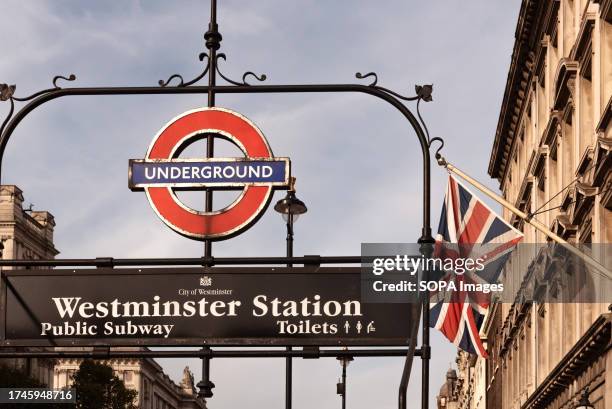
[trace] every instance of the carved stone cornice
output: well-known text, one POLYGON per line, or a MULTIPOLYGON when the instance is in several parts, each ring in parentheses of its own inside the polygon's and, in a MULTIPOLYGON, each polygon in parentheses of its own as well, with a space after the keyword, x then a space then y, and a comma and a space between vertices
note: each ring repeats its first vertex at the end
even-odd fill
POLYGON ((596 187, 592 187, 584 183, 578 182, 575 189, 573 191, 573 201, 571 205, 570 216, 571 221, 573 225, 581 226, 585 223, 587 216, 591 211, 593 207, 595 197, 600 190, 596 187))
POLYGON ((577 232, 578 226, 572 224, 567 214, 562 213, 557 215, 553 222, 551 230, 561 237, 566 240, 574 236, 577 232))
POLYGON ((521 407, 521 409, 538 409, 547 407, 551 402, 593 363, 609 349, 611 345, 611 324, 612 314, 608 313, 599 316, 591 326, 559 363, 540 384, 521 407))
MULTIPOLYGON (((30 226, 19 223, 13 223, 14 233, 11 237, 13 239, 34 243, 34 246, 39 249, 48 254, 52 254, 54 256, 60 253, 54 246, 54 243, 46 239, 42 233, 36 231, 30 226)), ((26 247, 33 247, 31 244, 26 247)))
POLYGON ((15 200, 19 203, 23 203, 24 199, 22 191, 16 186, 14 185, 1 185, 0 188, 0 196, 10 196, 11 200, 15 200))
MULTIPOLYGON (((537 64, 537 56, 545 30, 545 26, 542 22, 544 17, 555 14, 550 9, 558 6, 558 0, 547 2, 532 0, 523 0, 519 14, 515 36, 516 40, 514 46, 507 82, 495 136, 494 144, 489 165, 488 173, 493 177, 502 181, 507 172, 507 165, 512 146, 516 137, 521 113, 525 108, 525 98, 532 82, 537 64)), ((549 17, 550 22, 557 19, 549 17)))
POLYGON ((559 62, 555 75, 554 86, 555 97, 553 106, 555 110, 562 110, 567 106, 570 99, 575 94, 575 77, 579 66, 578 62, 562 58, 559 62))

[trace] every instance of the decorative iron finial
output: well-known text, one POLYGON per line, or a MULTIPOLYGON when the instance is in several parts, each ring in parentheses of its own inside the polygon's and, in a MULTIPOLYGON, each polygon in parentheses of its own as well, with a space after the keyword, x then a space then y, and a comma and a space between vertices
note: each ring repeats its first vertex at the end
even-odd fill
POLYGON ((212 24, 210 29, 204 34, 204 38, 206 41, 205 45, 209 49, 214 49, 216 52, 220 47, 220 43, 222 40, 222 36, 218 30, 218 25, 216 23, 212 24))
POLYGON ((6 101, 10 99, 13 95, 16 89, 16 85, 0 84, 0 101, 6 101))
POLYGON ((433 88, 433 84, 427 84, 425 85, 415 85, 415 89, 417 96, 421 99, 426 102, 430 102, 433 100, 432 96, 433 88))
POLYGON ((209 26, 208 31, 204 34, 205 44, 208 49, 216 51, 220 48, 220 43, 222 40, 222 36, 219 31, 217 21, 216 15, 217 9, 217 0, 211 0, 211 13, 209 26))

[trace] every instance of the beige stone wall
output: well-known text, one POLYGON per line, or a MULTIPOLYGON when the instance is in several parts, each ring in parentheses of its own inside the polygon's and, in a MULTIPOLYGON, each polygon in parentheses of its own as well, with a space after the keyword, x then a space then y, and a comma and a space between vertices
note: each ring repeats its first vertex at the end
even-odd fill
MULTIPOLYGON (((534 49, 523 102, 514 106, 518 113, 516 133, 505 174, 500 183, 504 196, 527 212, 535 212, 540 208, 553 210, 539 214, 535 217, 567 240, 577 243, 607 243, 612 229, 611 204, 604 201, 602 192, 610 188, 609 165, 604 159, 611 140, 609 118, 612 70, 612 26, 600 2, 563 0, 550 7, 551 15, 542 17, 539 23, 551 25, 549 31, 542 30, 539 46, 534 49), (568 185, 572 187, 554 197, 568 185)), ((553 371, 566 361, 571 350, 600 316, 607 312, 608 304, 575 304, 545 303, 519 312, 519 305, 501 305, 505 325, 498 348, 503 350, 498 369, 505 381, 501 408, 520 408, 531 404, 528 399, 547 379, 553 371)), ((522 223, 505 210, 504 216, 525 232, 525 243, 543 243, 547 238, 522 223)), ((519 285, 527 270, 528 258, 513 261, 505 279, 519 285)), ((612 267, 612 260, 606 260, 602 252, 593 251, 592 255, 608 266, 612 267)), ((578 384, 572 384, 567 389, 568 399, 578 384)))
POLYGON ((24 199, 22 191, 18 187, 11 185, 2 185, 0 189, 0 235, 4 248, 1 256, 6 259, 12 258, 17 259, 52 259, 59 253, 55 248, 53 242, 53 235, 55 224, 53 216, 47 211, 30 210, 24 207, 24 199))
MULTIPOLYGON (((548 209, 535 217, 565 239, 583 247, 610 269, 612 262, 595 246, 588 250, 592 243, 612 243, 612 1, 576 0, 541 1, 523 0, 517 26, 517 36, 489 169, 491 176, 498 179, 503 196, 527 213, 548 209)), ((572 304, 550 303, 528 304, 497 304, 490 313, 481 335, 488 340, 489 360, 476 359, 470 364, 459 354, 458 366, 468 364, 469 370, 459 370, 461 389, 458 400, 462 408, 573 408, 573 401, 587 385, 591 390, 591 400, 596 408, 612 407, 612 357, 600 344, 610 341, 610 323, 609 304, 572 304)), ((531 256, 511 259, 503 277, 506 287, 518 290, 525 277, 536 250, 531 256)), ((546 243, 546 238, 504 209, 503 217, 525 233, 524 243, 546 243)), ((593 278, 593 287, 598 288, 600 278, 593 278)))
MULTIPOLYGON (((1 185, 0 190, 0 240, 3 246, 1 258, 6 259, 53 259, 58 253, 53 244, 53 233, 55 224, 53 216, 47 211, 32 211, 24 207, 24 194, 16 185, 1 185)), ((53 372, 54 360, 49 359, 25 358, 18 359, 0 359, 0 364, 2 364, 21 369, 40 382, 49 386, 53 386, 53 372)))
MULTIPOLYGON (((24 194, 17 186, 3 184, 0 188, 0 237, 3 247, 1 258, 6 259, 25 259, 29 260, 52 259, 59 253, 55 248, 53 241, 55 222, 50 212, 31 209, 24 201, 24 194)), ((194 395, 193 385, 187 384, 179 387, 165 374, 160 366, 152 359, 142 360, 111 360, 107 362, 114 368, 116 374, 123 380, 127 387, 138 392, 138 405, 140 409, 205 409, 205 402, 194 395)), ((35 358, 25 359, 0 359, 0 364, 19 368, 49 387, 62 388, 71 384, 71 377, 78 369, 81 360, 71 359, 39 359, 35 358)))
MULTIPOLYGON (((180 386, 175 384, 163 371, 161 367, 152 359, 111 359, 103 362, 111 366, 118 377, 123 380, 127 388, 134 390, 138 392, 136 403, 140 409, 205 409, 206 405, 203 399, 198 399, 191 379, 184 379, 180 386)), ((72 377, 79 367, 81 360, 77 359, 60 359, 55 367, 54 374, 54 388, 63 388, 72 384, 72 377)))

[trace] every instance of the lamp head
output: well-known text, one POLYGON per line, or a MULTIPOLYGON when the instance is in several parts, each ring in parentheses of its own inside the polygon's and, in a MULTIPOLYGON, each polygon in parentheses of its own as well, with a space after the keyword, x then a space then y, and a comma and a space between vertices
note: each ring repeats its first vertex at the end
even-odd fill
POLYGON ((282 215, 284 220, 286 221, 289 219, 289 215, 293 215, 293 221, 297 220, 298 216, 307 212, 307 208, 305 204, 301 200, 296 197, 295 184, 295 179, 293 176, 290 181, 289 189, 286 196, 275 204, 274 210, 282 215))
POLYGON ((589 391, 587 386, 583 392, 580 399, 577 403, 574 409, 594 409, 594 407, 591 403, 589 399, 589 391))

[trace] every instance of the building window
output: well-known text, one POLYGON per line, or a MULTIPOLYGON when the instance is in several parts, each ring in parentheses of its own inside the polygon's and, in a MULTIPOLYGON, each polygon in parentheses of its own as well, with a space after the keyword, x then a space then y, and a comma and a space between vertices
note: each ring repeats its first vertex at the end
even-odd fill
POLYGON ((73 378, 76 371, 74 370, 68 370, 66 371, 67 375, 67 385, 71 385, 73 382, 73 378))
POLYGON ((562 168, 563 166, 562 175, 562 185, 565 186, 571 183, 574 179, 574 174, 575 170, 574 159, 576 152, 574 148, 574 135, 572 125, 573 110, 570 109, 567 113, 562 124, 562 147, 563 159, 562 168))
POLYGON ((579 118, 580 133, 579 138, 580 142, 579 149, 580 147, 579 155, 581 156, 585 151, 594 141, 595 137, 594 130, 593 89, 591 78, 591 64, 589 59, 588 66, 584 67, 579 78, 580 94, 580 114, 579 118))
POLYGON ((575 16, 574 9, 575 5, 573 0, 567 0, 564 6, 562 11, 563 17, 563 56, 567 57, 569 55, 576 36, 575 33, 575 16))
MULTIPOLYGON (((608 64, 601 64, 600 71, 601 79, 600 90, 601 88, 600 96, 601 100, 599 102, 600 106, 605 107, 608 102, 608 99, 612 92, 612 64, 606 63, 608 64)), ((611 61, 612 55, 612 24, 602 20, 601 52, 601 61, 611 61)))

